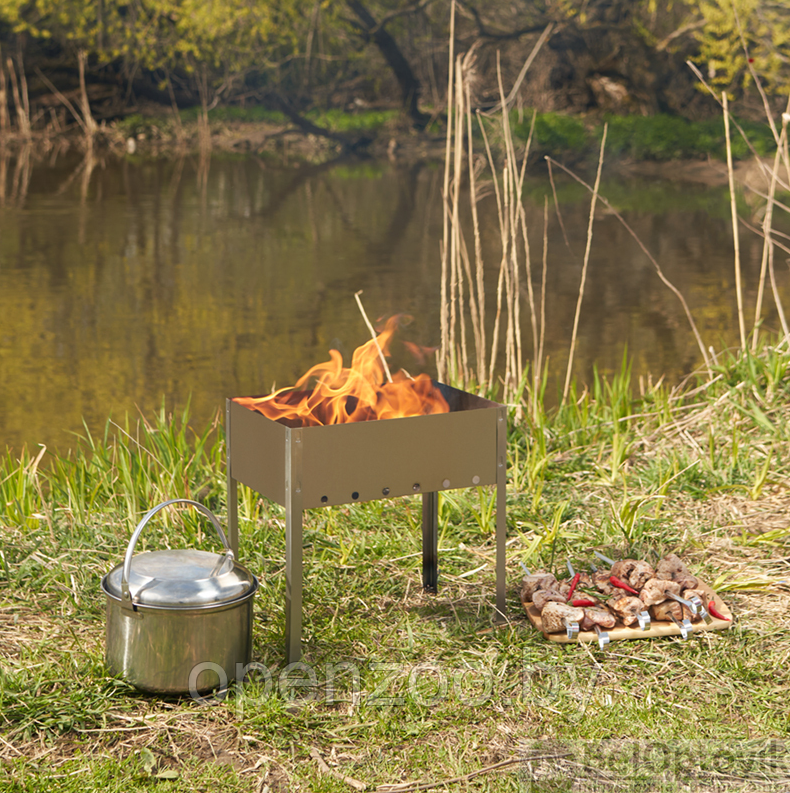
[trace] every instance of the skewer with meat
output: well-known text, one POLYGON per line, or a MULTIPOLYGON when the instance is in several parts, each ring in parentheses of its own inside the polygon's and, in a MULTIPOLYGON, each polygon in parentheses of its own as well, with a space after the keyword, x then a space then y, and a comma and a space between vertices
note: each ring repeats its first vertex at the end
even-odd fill
POLYGON ((523 576, 521 595, 523 601, 532 601, 535 592, 542 589, 551 589, 556 587, 557 583, 556 577, 551 573, 540 571, 523 576))
MULTIPOLYGON (((625 580, 633 574, 635 583, 639 584, 644 582, 644 577, 652 575, 652 569, 649 564, 641 560, 627 559, 616 562, 597 551, 593 551, 598 558, 612 565, 608 583, 617 589, 612 590, 618 601, 623 597, 623 589, 638 599, 639 591, 625 580)), ((635 613, 633 621, 631 619, 630 608, 625 614, 618 614, 626 626, 638 622, 640 628, 644 631, 649 630, 651 622, 650 614, 643 607, 635 613)), ((617 613, 611 601, 607 605, 617 613)), ((633 603, 632 608, 637 607, 633 603)))
POLYGON ((698 579, 692 575, 686 566, 678 556, 674 554, 669 554, 661 559, 656 567, 656 578, 675 581, 681 584, 681 589, 694 588, 698 585, 698 579))
POLYGON ((640 620, 640 613, 644 612, 644 604, 639 598, 628 595, 615 597, 610 599, 607 604, 608 608, 619 618, 627 628, 640 620))
POLYGON ((638 560, 630 572, 627 579, 629 584, 636 590, 641 591, 646 583, 655 576, 655 572, 652 566, 647 562, 643 560, 638 560))
POLYGON ((688 608, 674 600, 670 599, 651 606, 650 609, 651 616, 656 620, 670 622, 673 616, 679 621, 695 619, 688 608))
POLYGON ((567 599, 566 594, 554 589, 541 589, 536 591, 533 595, 532 603, 539 612, 543 611, 546 605, 550 602, 565 603, 567 599))
POLYGON ((580 630, 585 631, 593 630, 595 625, 599 625, 602 628, 607 630, 615 627, 616 623, 616 618, 608 609, 600 607, 588 607, 584 609, 584 616, 580 623, 580 630))
POLYGON ((684 588, 680 593, 682 597, 689 600, 696 596, 703 604, 709 601, 709 594, 700 588, 684 588))
POLYGON ((655 578, 651 578, 643 586, 640 594, 640 598, 646 607, 650 607, 662 603, 670 597, 669 593, 680 594, 680 584, 674 581, 655 578))
POLYGON ((592 576, 592 582, 595 588, 604 595, 612 595, 614 592, 614 588, 610 582, 611 570, 607 569, 597 569, 592 576))
POLYGON ((707 623, 711 623, 712 619, 706 608, 705 603, 707 602, 706 595, 703 589, 685 588, 681 599, 676 595, 670 595, 674 600, 682 601, 684 606, 688 605, 695 620, 702 619, 707 623))
POLYGON ((548 602, 545 606, 541 614, 543 630, 549 633, 561 632, 568 629, 573 624, 578 625, 584 617, 584 609, 570 606, 562 603, 552 602, 548 602))

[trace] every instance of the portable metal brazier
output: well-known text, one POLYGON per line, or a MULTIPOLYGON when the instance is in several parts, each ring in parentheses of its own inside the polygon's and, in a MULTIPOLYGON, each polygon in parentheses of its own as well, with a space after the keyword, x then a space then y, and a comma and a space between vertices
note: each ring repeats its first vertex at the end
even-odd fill
POLYGON ((507 406, 434 382, 449 406, 450 412, 319 426, 306 426, 273 420, 233 399, 227 400, 228 531, 232 549, 238 551, 237 489, 240 481, 285 508, 285 611, 286 653, 289 664, 301 657, 303 510, 415 494, 422 494, 423 585, 427 591, 438 591, 439 492, 455 488, 496 485, 496 588, 495 621, 504 622, 506 609, 506 508, 507 406))
POLYGON ((252 648, 252 599, 258 587, 258 579, 236 561, 225 534, 213 513, 200 503, 185 499, 171 499, 151 509, 138 524, 129 542, 123 562, 102 578, 102 587, 107 597, 106 658, 108 666, 138 688, 150 692, 170 694, 207 691, 225 685, 236 677, 250 661, 252 648), (224 555, 192 549, 154 551, 133 555, 135 546, 144 527, 155 514, 167 506, 178 503, 192 505, 211 520, 225 548, 224 555))

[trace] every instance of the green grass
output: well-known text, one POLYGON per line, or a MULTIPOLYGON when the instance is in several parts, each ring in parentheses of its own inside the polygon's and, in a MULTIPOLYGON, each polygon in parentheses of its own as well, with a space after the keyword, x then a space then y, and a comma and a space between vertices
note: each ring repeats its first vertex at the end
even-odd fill
MULTIPOLYGON (((634 160, 651 160, 696 159, 711 156, 720 160, 726 159, 723 119, 695 122, 676 116, 657 114, 653 116, 624 116, 608 115, 607 157, 627 157, 634 160)), ((537 114, 532 151, 540 155, 590 157, 597 156, 604 124, 599 121, 593 122, 582 117, 549 112, 537 114)), ((335 132, 375 132, 397 120, 401 115, 398 110, 360 110, 353 113, 334 108, 308 110, 304 116, 314 123, 335 132)), ((209 111, 209 120, 213 125, 250 124, 291 125, 282 112, 261 107, 220 106, 209 111)), ((159 138, 175 135, 175 126, 171 115, 165 109, 160 116, 154 117, 133 114, 113 123, 115 128, 125 136, 143 134, 148 138, 159 138)), ((738 121, 758 154, 765 155, 774 150, 775 144, 768 125, 745 121, 738 121)), ((532 112, 527 109, 519 123, 517 111, 512 111, 511 123, 514 133, 525 142, 529 132, 532 112)), ((733 129, 733 156, 736 160, 750 158, 751 151, 739 133, 733 129)), ((193 125, 198 121, 199 107, 182 109, 178 115, 184 125, 193 125)), ((486 124, 496 140, 498 123, 487 119, 486 124)), ((430 131, 434 134, 443 134, 440 124, 430 131)))
MULTIPOLYGON (((399 117, 399 110, 362 110, 352 113, 337 109, 314 109, 306 112, 305 117, 317 125, 335 132, 374 132, 399 117)), ((260 106, 241 107, 235 106, 219 106, 209 111, 209 121, 211 125, 238 123, 251 124, 290 125, 288 118, 280 111, 267 109, 260 106)), ((157 137, 175 134, 175 126, 172 115, 163 109, 161 115, 154 116, 144 116, 138 113, 128 115, 114 123, 115 128, 125 136, 143 134, 147 137, 157 137)), ((200 109, 196 106, 179 111, 179 117, 182 123, 188 125, 197 123, 200 109)))
MULTIPOLYGON (((255 680, 214 707, 139 694, 104 668, 104 604, 98 581, 120 558, 140 514, 164 499, 181 496, 199 499, 225 519, 224 444, 220 426, 191 428, 187 412, 171 418, 162 411, 148 422, 110 424, 100 438, 88 436, 68 459, 3 456, 0 472, 0 790, 274 790, 347 791, 350 785, 318 769, 311 747, 337 772, 375 787, 405 781, 438 782, 486 769, 502 760, 551 756, 528 765, 518 762, 441 789, 485 791, 566 790, 583 765, 589 783, 633 790, 679 790, 692 780, 702 789, 752 790, 762 778, 779 790, 789 782, 788 746, 767 741, 788 738, 787 594, 790 355, 783 347, 765 346, 757 353, 721 360, 712 381, 700 380, 679 393, 660 386, 636 397, 627 360, 615 377, 596 376, 588 389, 578 386, 563 410, 525 410, 522 420, 511 416, 508 441, 508 625, 496 629, 491 622, 494 587, 491 499, 487 489, 453 490, 440 500, 440 593, 423 594, 420 575, 420 501, 402 498, 306 512, 304 567, 304 661, 310 669, 284 669, 284 511, 242 486, 240 513, 242 559, 262 581, 255 603, 254 660, 262 666, 255 680), (695 636, 615 643, 607 649, 549 644, 531 628, 518 602, 519 563, 561 569, 569 556, 580 566, 590 559, 592 547, 613 555, 677 552, 709 583, 718 579, 737 620, 732 630, 695 636)), ((217 549, 210 527, 189 511, 165 511, 153 520, 137 549, 192 546, 217 549)))
MULTIPOLYGON (((604 119, 608 125, 606 152, 608 159, 625 156, 635 160, 654 160, 695 159, 710 156, 724 161, 726 148, 723 119, 693 122, 681 117, 664 114, 657 114, 652 116, 631 115, 627 116, 607 115, 604 119)), ((580 156, 597 156, 604 124, 600 122, 591 123, 583 118, 556 113, 538 113, 535 121, 534 148, 537 152, 554 156, 573 154, 580 156)), ((774 139, 767 124, 739 121, 740 126, 759 155, 766 155, 776 149, 774 139)), ((750 149, 739 133, 733 129, 732 145, 734 159, 744 159, 752 156, 750 149)), ((519 124, 514 110, 512 121, 514 132, 523 140, 527 140, 532 116, 531 111, 525 112, 523 121, 519 124)))

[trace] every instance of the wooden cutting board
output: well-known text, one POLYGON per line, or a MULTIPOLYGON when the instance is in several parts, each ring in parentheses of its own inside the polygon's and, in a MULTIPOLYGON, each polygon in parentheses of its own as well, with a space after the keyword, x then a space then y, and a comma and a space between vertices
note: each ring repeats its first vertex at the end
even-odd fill
MULTIPOLYGON (((658 621, 652 620, 650 630, 643 631, 638 628, 627 627, 618 622, 615 627, 607 631, 611 641, 630 639, 643 639, 661 636, 680 635, 682 631, 672 622, 658 621)), ((703 620, 692 623, 692 632, 698 632, 712 630, 724 630, 732 627, 732 614, 727 606, 715 592, 706 584, 698 579, 698 584, 697 588, 703 590, 708 596, 705 601, 706 606, 712 599, 718 612, 729 618, 729 621, 715 618, 708 624, 703 620)), ((579 632, 578 636, 572 639, 568 638, 566 633, 547 633, 543 631, 542 621, 540 613, 531 602, 521 601, 532 624, 549 640, 556 643, 597 642, 599 637, 595 631, 579 632)))

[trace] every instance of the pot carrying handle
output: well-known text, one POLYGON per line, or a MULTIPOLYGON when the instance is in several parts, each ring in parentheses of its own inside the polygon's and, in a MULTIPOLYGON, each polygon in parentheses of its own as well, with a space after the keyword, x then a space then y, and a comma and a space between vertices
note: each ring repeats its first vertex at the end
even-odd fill
POLYGON ((130 539, 126 552, 124 560, 121 583, 122 596, 121 605, 129 610, 134 608, 129 587, 129 580, 131 572, 131 565, 135 546, 142 531, 153 516, 162 509, 173 504, 180 503, 191 505, 207 516, 214 526, 225 549, 225 555, 220 559, 210 575, 214 576, 218 574, 227 561, 233 562, 234 556, 225 534, 217 518, 209 509, 199 502, 184 498, 176 498, 161 503, 146 513, 137 526, 130 539))

